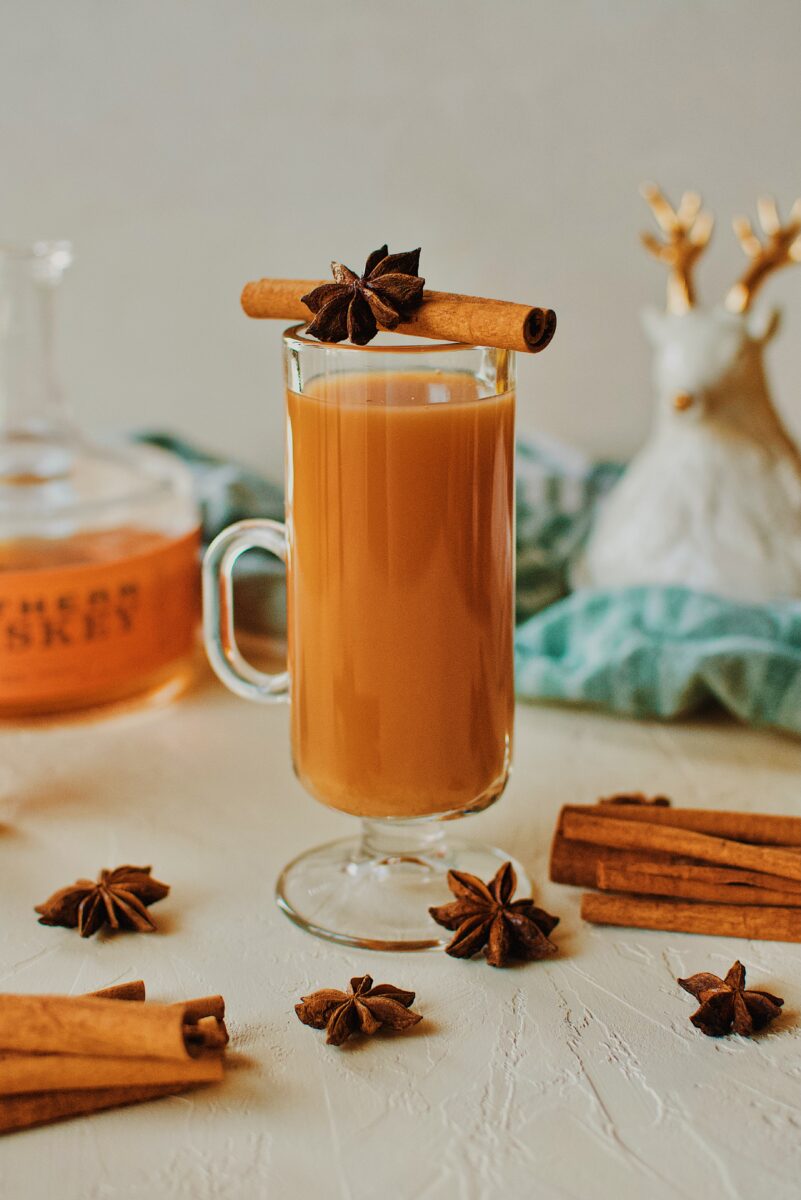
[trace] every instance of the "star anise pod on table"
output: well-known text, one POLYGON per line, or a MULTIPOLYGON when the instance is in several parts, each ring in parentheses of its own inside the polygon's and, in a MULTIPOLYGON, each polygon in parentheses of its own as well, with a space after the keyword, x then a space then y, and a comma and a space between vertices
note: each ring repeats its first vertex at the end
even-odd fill
POLYGON ((323 989, 303 997, 295 1007, 295 1012, 302 1023, 317 1029, 327 1029, 327 1044, 340 1045, 356 1034, 372 1035, 382 1027, 397 1031, 405 1030, 421 1020, 423 1015, 410 1010, 416 993, 403 990, 389 984, 374 985, 370 975, 350 979, 350 993, 332 989, 323 989))
POLYGON ((495 967, 506 967, 513 959, 535 961, 556 953, 558 947, 548 938, 560 919, 537 907, 531 899, 512 900, 517 884, 516 874, 510 862, 505 862, 488 885, 472 874, 449 870, 447 878, 449 888, 457 898, 453 903, 428 909, 436 923, 456 932, 445 949, 447 954, 460 958, 470 958, 485 946, 487 963, 495 967))
POLYGON ((348 338, 355 344, 364 345, 375 337, 379 325, 390 331, 409 316, 422 300, 425 281, 418 273, 420 249, 390 255, 386 244, 369 255, 361 278, 345 265, 335 261, 331 265, 334 282, 321 284, 300 299, 315 315, 306 332, 322 341, 338 342, 348 338))
POLYGON ((167 896, 170 887, 151 876, 151 867, 124 865, 110 871, 103 868, 96 882, 84 879, 57 891, 44 903, 36 906, 35 911, 41 914, 39 924, 77 928, 82 937, 89 937, 106 924, 115 930, 130 929, 140 932, 154 931, 156 926, 146 908, 167 896))
POLYGON ((677 979, 678 984, 700 1002, 700 1007, 690 1017, 691 1022, 705 1035, 715 1037, 723 1036, 731 1032, 747 1037, 764 1028, 778 1016, 784 1003, 783 999, 761 990, 745 989, 746 973, 743 964, 736 960, 723 980, 712 973, 698 973, 687 979, 677 979))

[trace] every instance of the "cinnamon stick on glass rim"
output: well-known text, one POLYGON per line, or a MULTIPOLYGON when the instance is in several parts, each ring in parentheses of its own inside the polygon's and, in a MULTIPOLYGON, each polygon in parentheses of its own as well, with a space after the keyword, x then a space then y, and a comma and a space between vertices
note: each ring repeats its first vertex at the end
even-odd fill
MULTIPOLYGON (((551 342, 556 328, 556 315, 553 310, 500 300, 443 292, 424 290, 422 302, 407 321, 400 322, 393 332, 416 337, 502 348, 527 353, 538 353, 551 342)), ((241 295, 242 308, 249 317, 261 319, 310 320, 313 315, 300 298, 328 281, 264 278, 246 284, 241 295)))

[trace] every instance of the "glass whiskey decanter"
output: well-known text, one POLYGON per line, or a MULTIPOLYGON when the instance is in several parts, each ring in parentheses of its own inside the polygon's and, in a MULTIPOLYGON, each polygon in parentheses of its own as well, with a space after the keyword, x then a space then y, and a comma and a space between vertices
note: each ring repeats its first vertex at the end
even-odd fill
POLYGON ((187 469, 173 456, 154 448, 94 444, 75 425, 61 400, 52 365, 52 310, 55 288, 73 258, 68 242, 38 242, 28 246, 0 246, 0 719, 63 712, 179 690, 191 673, 199 608, 199 520, 187 469))

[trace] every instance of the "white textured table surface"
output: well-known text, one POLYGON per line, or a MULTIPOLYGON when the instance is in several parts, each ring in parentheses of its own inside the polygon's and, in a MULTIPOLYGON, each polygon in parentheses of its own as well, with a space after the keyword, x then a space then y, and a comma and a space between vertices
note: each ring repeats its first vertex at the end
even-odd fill
POLYGON ((548 844, 558 806, 618 789, 662 790, 684 803, 801 813, 801 747, 795 742, 718 723, 669 728, 544 707, 518 710, 515 778, 497 807, 472 821, 472 833, 513 849, 534 875, 545 907, 561 915, 558 959, 503 972, 439 954, 381 955, 340 949, 299 932, 275 908, 271 892, 278 869, 302 848, 351 830, 353 821, 322 809, 304 794, 290 773, 286 711, 248 706, 209 681, 175 707, 120 716, 100 723, 0 732, 0 990, 80 992, 143 976, 151 998, 168 1000, 220 991, 226 996, 233 1040, 230 1071, 221 1087, 0 1139, 1 1200, 236 1199, 391 1196, 395 1200, 499 1197, 648 1197, 797 1198, 801 1192, 801 954, 796 946, 582 926, 576 891, 545 883, 548 844), (31 908, 61 884, 118 862, 147 862, 174 890, 154 911, 160 933, 83 941, 73 932, 39 927, 31 908), (363 973, 416 990, 425 1021, 409 1035, 374 1039, 339 1051, 296 1020, 292 1006, 301 993, 363 973), (746 961, 750 981, 785 995, 785 1014, 769 1032, 753 1041, 705 1039, 688 1024, 692 1003, 674 980, 704 968, 722 974, 736 956, 746 961))

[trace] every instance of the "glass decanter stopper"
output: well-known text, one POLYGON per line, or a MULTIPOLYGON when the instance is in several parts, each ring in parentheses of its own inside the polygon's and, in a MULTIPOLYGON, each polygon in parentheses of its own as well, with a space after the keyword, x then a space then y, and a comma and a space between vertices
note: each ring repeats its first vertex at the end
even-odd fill
POLYGON ((68 711, 112 703, 135 695, 152 696, 180 688, 190 674, 198 616, 199 520, 187 468, 166 452, 144 447, 96 445, 80 431, 63 405, 53 370, 52 331, 54 289, 73 258, 67 242, 39 242, 26 246, 0 246, 0 718, 68 711))

